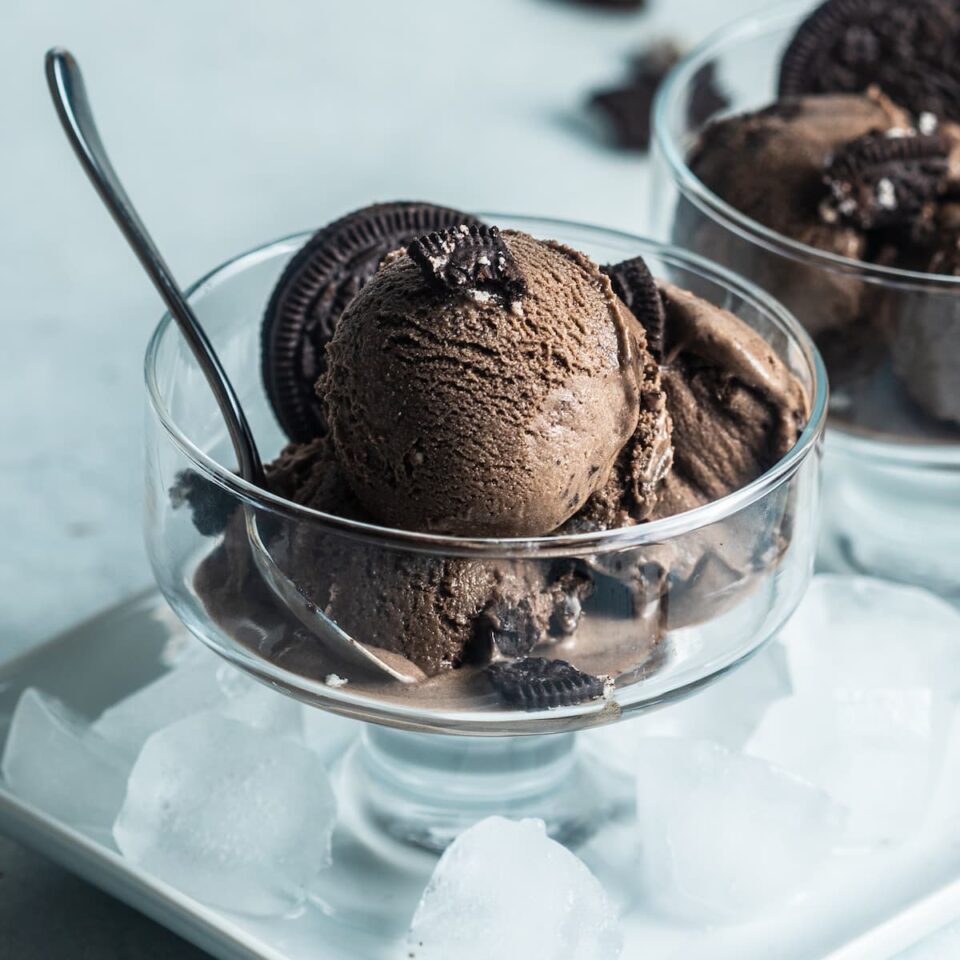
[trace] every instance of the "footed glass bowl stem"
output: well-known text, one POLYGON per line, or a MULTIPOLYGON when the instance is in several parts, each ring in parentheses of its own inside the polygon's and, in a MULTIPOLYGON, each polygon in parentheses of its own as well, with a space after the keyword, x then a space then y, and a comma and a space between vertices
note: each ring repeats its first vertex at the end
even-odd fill
POLYGON ((341 802, 352 807, 368 827, 397 841, 436 851, 442 850, 462 831, 487 816, 498 815, 516 819, 534 817, 544 820, 549 835, 562 842, 574 845, 587 837, 600 825, 628 805, 627 790, 620 790, 591 760, 575 750, 575 733, 538 736, 483 738, 414 733, 368 724, 361 738, 349 752, 341 769, 341 802))

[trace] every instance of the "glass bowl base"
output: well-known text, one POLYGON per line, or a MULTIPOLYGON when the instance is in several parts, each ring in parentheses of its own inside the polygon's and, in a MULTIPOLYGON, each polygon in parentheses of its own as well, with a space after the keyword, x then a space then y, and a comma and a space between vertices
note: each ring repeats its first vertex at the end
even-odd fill
POLYGON ((549 836, 573 848, 598 875, 619 883, 622 855, 634 856, 633 847, 618 838, 613 844, 618 854, 612 857, 608 835, 618 837, 624 823, 632 821, 635 799, 631 779, 577 747, 576 734, 516 737, 464 737, 412 733, 369 724, 337 763, 335 774, 339 812, 331 850, 336 870, 322 870, 311 885, 308 901, 341 926, 375 940, 402 937, 441 852, 463 831, 488 816, 543 819, 549 836))
POLYGON ((954 463, 925 460, 923 446, 881 444, 836 430, 828 431, 823 473, 823 517, 818 560, 821 567, 836 571, 871 575, 911 585, 923 587, 952 600, 960 600, 960 458, 954 463))
POLYGON ((514 819, 533 817, 543 820, 550 837, 572 846, 583 842, 602 825, 625 810, 631 802, 629 790, 589 756, 575 749, 575 733, 546 736, 475 738, 412 733, 370 725, 344 758, 339 774, 341 807, 351 810, 353 819, 362 821, 365 832, 429 851, 440 852, 469 826, 489 816, 500 815, 514 819))

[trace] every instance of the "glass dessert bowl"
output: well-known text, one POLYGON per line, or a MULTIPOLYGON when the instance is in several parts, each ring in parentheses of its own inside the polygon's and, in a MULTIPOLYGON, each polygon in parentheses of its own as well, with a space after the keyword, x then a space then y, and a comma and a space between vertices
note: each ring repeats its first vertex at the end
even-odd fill
MULTIPOLYGON (((555 835, 574 836, 597 816, 598 791, 583 788, 586 774, 572 748, 572 731, 613 721, 689 694, 738 665, 774 636, 798 604, 812 571, 818 510, 820 442, 828 401, 825 374, 817 350, 792 316, 762 291, 698 257, 622 233, 555 221, 491 215, 499 226, 568 244, 603 263, 642 255, 654 274, 726 309, 763 338, 803 387, 809 411, 796 442, 783 458, 749 484, 700 508, 618 529, 521 538, 460 537, 389 528, 321 512, 253 487, 233 474, 230 442, 205 380, 168 316, 161 320, 147 351, 146 543, 158 584, 177 615, 203 642, 241 669, 307 703, 373 724, 346 765, 353 796, 388 833, 439 848, 464 825, 489 812, 542 815, 555 835), (499 650, 522 641, 523 627, 509 618, 547 598, 550 629, 523 654, 549 662, 573 660, 579 670, 551 690, 506 699, 487 679, 487 661, 498 656, 487 633, 475 631, 455 667, 435 672, 389 656, 414 682, 394 679, 339 660, 330 634, 340 631, 382 653, 391 646, 383 631, 423 631, 426 638, 464 628, 457 598, 490 581, 518 600, 512 611, 500 611, 499 650), (316 622, 289 608, 263 578, 263 551, 280 576, 300 589, 316 622), (569 684, 602 683, 585 698, 567 696, 569 684), (203 489, 203 508, 192 515, 181 504, 203 489), (520 735, 545 733, 567 735, 518 741, 520 735)), ((223 359, 263 452, 277 453, 285 443, 259 375, 260 317, 279 276, 309 236, 303 233, 251 251, 212 272, 192 288, 189 299, 223 359)))
MULTIPOLYGON (((775 102, 782 58, 810 6, 790 4, 745 19, 713 35, 679 64, 662 86, 655 109, 653 210, 657 234, 729 267, 775 296, 805 325, 822 351, 832 384, 826 444, 822 560, 828 566, 878 574, 896 580, 920 584, 952 596, 960 590, 960 466, 960 276, 909 268, 908 257, 858 252, 847 234, 813 245, 752 218, 711 190, 691 168, 696 149, 706 149, 701 126, 690 125, 688 108, 701 70, 713 70, 731 102, 719 119, 760 111, 775 102)), ((811 221, 811 231, 834 229, 835 223, 811 221)), ((877 101, 879 111, 900 112, 887 101, 877 101)), ((921 114, 915 121, 919 135, 930 121, 921 114)), ((754 167, 755 183, 764 175, 754 167)))

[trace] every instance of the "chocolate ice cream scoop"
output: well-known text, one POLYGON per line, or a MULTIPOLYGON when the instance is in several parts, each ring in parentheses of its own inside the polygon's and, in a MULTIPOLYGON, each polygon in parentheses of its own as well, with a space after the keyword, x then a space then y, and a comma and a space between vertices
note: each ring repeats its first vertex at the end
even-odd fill
MULTIPOLYGON (((306 526, 292 527, 279 549, 286 552, 289 568, 298 571, 298 587, 347 632, 364 637, 367 643, 404 655, 431 675, 467 659, 488 658, 494 647, 507 656, 522 656, 547 637, 571 634, 579 622, 579 603, 589 592, 590 584, 567 564, 547 563, 534 569, 529 563, 483 562, 420 555, 368 546, 306 526)), ((366 522, 373 522, 353 494, 329 438, 319 438, 306 445, 290 445, 268 469, 271 489, 292 501, 323 512, 366 522)))
MULTIPOLYGON (((613 292, 608 278, 584 255, 561 245, 512 231, 480 241, 463 228, 392 256, 346 308, 327 351, 327 372, 319 384, 336 453, 348 483, 365 509, 382 522, 403 528, 472 536, 520 536, 548 534, 577 512, 608 481, 625 444, 638 428, 645 366, 651 363, 642 326, 613 292)), ((663 418, 657 440, 663 443, 670 424, 663 418)))
POLYGON ((673 285, 660 284, 666 311, 668 337, 662 376, 674 429, 674 463, 662 489, 656 515, 666 516, 706 504, 744 486, 774 465, 794 446, 809 413, 809 402, 799 382, 773 348, 758 334, 733 314, 673 285))
POLYGON ((742 213, 791 238, 850 258, 862 255, 865 241, 860 230, 848 223, 820 216, 821 201, 826 197, 823 180, 824 171, 836 151, 849 141, 874 131, 912 130, 911 116, 877 91, 863 94, 794 97, 783 99, 760 111, 725 118, 707 127, 690 159, 691 169, 711 190, 742 213))
MULTIPOLYGON (((592 581, 571 562, 547 561, 539 565, 524 561, 459 559, 385 548, 309 524, 277 524, 268 544, 273 561, 295 584, 297 590, 348 635, 359 639, 383 660, 395 654, 407 662, 404 672, 411 675, 413 665, 429 677, 461 665, 488 661, 493 655, 522 658, 538 646, 573 634, 579 625, 582 603, 591 593, 592 581)), ((271 491, 299 505, 354 520, 373 522, 350 490, 328 436, 290 446, 266 469, 271 491)), ((263 591, 249 553, 242 515, 230 519, 224 543, 201 567, 202 593, 216 616, 241 616, 244 606, 260 604, 263 591)), ((330 668, 350 676, 351 666, 335 663, 330 668)))
POLYGON ((608 483, 564 526, 566 532, 616 528, 693 509, 743 487, 778 462, 796 442, 809 414, 809 401, 799 381, 773 347, 739 318, 715 304, 663 281, 654 289, 662 303, 665 337, 662 363, 650 365, 649 374, 657 389, 644 392, 638 433, 626 444, 608 483), (631 468, 637 457, 649 456, 659 448, 649 437, 662 435, 663 428, 655 425, 662 418, 670 422, 669 460, 660 473, 656 498, 639 501, 635 494, 636 472, 631 468), (638 509, 638 501, 650 508, 638 509))
MULTIPOLYGON (((709 189, 743 214, 789 238, 847 258, 858 259, 866 254, 865 232, 826 208, 831 193, 824 181, 825 169, 841 146, 872 131, 910 130, 910 117, 877 91, 864 94, 796 97, 780 100, 763 110, 722 119, 706 127, 690 157, 690 167, 709 189)), ((786 266, 783 258, 747 242, 732 241, 729 230, 692 210, 676 226, 676 239, 706 256, 726 264, 764 288, 804 319, 834 372, 854 364, 857 369, 872 366, 881 350, 869 334, 858 338, 851 349, 845 337, 861 311, 863 288, 857 277, 843 271, 828 271, 795 259, 786 266)))
MULTIPOLYGON (((960 165, 960 138, 953 123, 938 124, 932 116, 915 119, 874 88, 863 94, 826 94, 782 98, 763 110, 724 118, 706 128, 691 154, 690 167, 709 189, 743 214, 789 239, 850 259, 921 270, 931 262, 930 246, 939 243, 938 206, 953 188, 960 165)), ((732 237, 730 230, 691 208, 676 224, 676 239, 752 279, 796 313, 814 336, 826 362, 834 387, 840 392, 859 391, 888 366, 891 339, 917 336, 917 327, 902 317, 887 292, 864 283, 860 273, 770 251, 764 245, 732 237)), ((944 417, 944 403, 921 403, 935 416, 944 417)), ((937 349, 925 334, 924 352, 937 349)), ((946 330, 950 324, 942 320, 931 327, 946 330)), ((897 347, 905 358, 918 351, 897 347)))
MULTIPOLYGON (((762 337, 731 312, 666 282, 659 287, 665 310, 664 358, 659 373, 666 396, 666 413, 672 420, 673 461, 661 484, 651 519, 659 519, 699 507, 741 488, 775 465, 795 444, 809 416, 809 400, 801 384, 778 353, 762 337)), ((598 557, 590 565, 597 582, 618 583, 626 608, 641 610, 669 598, 669 620, 673 627, 704 621, 737 602, 753 574, 775 565, 790 542, 794 504, 785 496, 765 499, 760 505, 708 526, 679 542, 650 548, 627 560, 616 555, 598 557)), ((640 520, 630 509, 630 486, 618 475, 566 525, 570 532, 621 527, 640 520)))

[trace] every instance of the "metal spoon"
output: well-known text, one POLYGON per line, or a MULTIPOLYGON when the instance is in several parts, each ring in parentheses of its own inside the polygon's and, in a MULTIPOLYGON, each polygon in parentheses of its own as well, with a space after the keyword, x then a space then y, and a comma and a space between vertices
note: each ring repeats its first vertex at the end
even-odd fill
MULTIPOLYGON (((266 488, 263 466, 251 430, 238 397, 210 341, 138 215, 113 168, 94 121, 79 66, 72 54, 61 48, 52 48, 46 53, 45 66, 49 89, 65 132, 83 168, 163 300, 185 338, 212 391, 225 422, 238 463, 240 476, 257 487, 266 488)), ((305 627, 320 638, 343 662, 405 683, 424 677, 415 665, 401 657, 384 652, 389 663, 345 633, 301 593, 298 587, 277 565, 260 537, 255 512, 244 504, 246 529, 257 567, 272 590, 305 627)))

